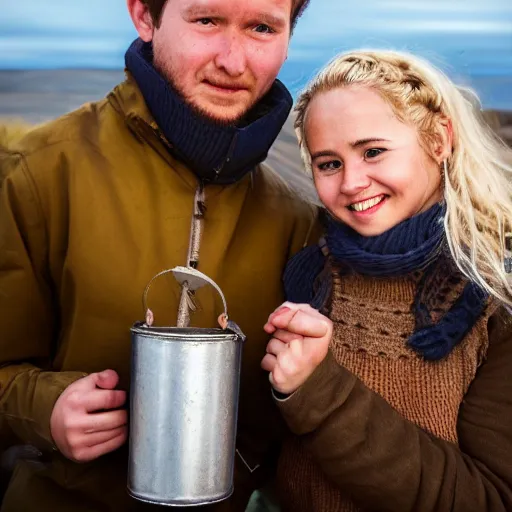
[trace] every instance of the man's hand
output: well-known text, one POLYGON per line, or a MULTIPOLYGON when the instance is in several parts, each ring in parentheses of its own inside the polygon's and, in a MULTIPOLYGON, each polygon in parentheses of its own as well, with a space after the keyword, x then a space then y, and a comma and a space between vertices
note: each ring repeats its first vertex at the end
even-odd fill
POLYGON ((276 391, 286 394, 290 394, 297 390, 310 376, 327 355, 333 329, 332 321, 307 304, 295 304, 286 302, 271 315, 264 327, 265 331, 273 336, 267 346, 267 353, 261 364, 262 368, 270 372, 269 380, 276 391))
POLYGON ((118 383, 119 378, 116 372, 112 370, 106 370, 100 373, 94 373, 75 382, 66 388, 57 401, 52 412, 50 423, 52 437, 59 451, 68 458, 76 462, 88 462, 115 450, 125 443, 127 436, 127 411, 118 409, 126 402, 126 392, 114 389, 118 383))

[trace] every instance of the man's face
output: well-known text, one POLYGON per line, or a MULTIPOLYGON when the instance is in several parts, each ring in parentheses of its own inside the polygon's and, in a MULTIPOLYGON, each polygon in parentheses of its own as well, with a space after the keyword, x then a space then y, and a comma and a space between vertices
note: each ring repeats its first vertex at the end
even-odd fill
POLYGON ((286 58, 291 29, 290 24, 292 0, 168 0, 163 10, 160 26, 153 31, 154 65, 191 106, 214 121, 222 123, 234 123, 242 117, 268 92, 286 58))

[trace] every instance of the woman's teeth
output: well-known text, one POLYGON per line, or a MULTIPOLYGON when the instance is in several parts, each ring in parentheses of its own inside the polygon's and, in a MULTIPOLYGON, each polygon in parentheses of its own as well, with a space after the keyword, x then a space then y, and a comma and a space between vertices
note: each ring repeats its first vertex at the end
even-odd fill
POLYGON ((384 200, 385 196, 384 195, 356 203, 351 204, 348 208, 354 211, 361 212, 369 209, 375 206, 384 200))

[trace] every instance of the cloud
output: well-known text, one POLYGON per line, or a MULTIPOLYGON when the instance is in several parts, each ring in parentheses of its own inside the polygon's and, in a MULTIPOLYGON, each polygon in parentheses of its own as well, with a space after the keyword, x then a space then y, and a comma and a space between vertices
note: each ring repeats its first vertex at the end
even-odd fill
POLYGON ((512 21, 487 21, 469 20, 465 21, 441 20, 427 20, 409 19, 404 22, 393 21, 386 24, 386 32, 400 30, 405 33, 414 32, 421 32, 436 33, 441 32, 455 34, 480 34, 484 33, 489 34, 503 33, 512 34, 512 21))
POLYGON ((494 0, 483 2, 472 0, 430 0, 426 1, 418 0, 414 1, 408 0, 390 0, 386 1, 382 1, 382 6, 386 9, 411 13, 412 12, 424 14, 429 13, 433 13, 436 15, 444 15, 467 16, 497 14, 501 16, 508 12, 512 14, 512 7, 508 0, 494 0))
MULTIPOLYGON (((296 30, 295 41, 312 43, 317 42, 340 41, 351 38, 358 37, 362 34, 393 39, 410 37, 411 32, 422 34, 437 34, 441 32, 463 34, 501 34, 508 37, 512 32, 512 3, 508 0, 487 0, 483 2, 479 0, 367 0, 363 2, 352 2, 325 0, 315 0, 300 21, 296 30)), ((512 46, 512 38, 509 37, 509 46, 512 46)))

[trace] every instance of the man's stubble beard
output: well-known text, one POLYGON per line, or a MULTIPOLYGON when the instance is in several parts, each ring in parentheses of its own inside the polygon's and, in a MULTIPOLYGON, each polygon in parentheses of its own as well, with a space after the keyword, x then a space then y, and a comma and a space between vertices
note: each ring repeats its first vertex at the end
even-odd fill
POLYGON ((174 78, 175 73, 171 66, 164 62, 160 62, 156 54, 154 54, 153 63, 155 68, 166 81, 173 90, 190 109, 199 117, 210 123, 214 124, 220 127, 236 127, 243 123, 246 116, 251 111, 261 98, 257 99, 246 108, 243 113, 238 116, 234 119, 219 118, 207 110, 196 104, 188 98, 183 90, 179 86, 174 78))

